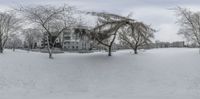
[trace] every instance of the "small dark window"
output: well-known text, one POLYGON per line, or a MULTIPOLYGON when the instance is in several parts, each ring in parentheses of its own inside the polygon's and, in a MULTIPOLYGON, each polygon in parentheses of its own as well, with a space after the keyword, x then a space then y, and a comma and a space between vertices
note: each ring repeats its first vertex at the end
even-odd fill
POLYGON ((65 37, 65 40, 70 40, 72 38, 70 37, 65 37))

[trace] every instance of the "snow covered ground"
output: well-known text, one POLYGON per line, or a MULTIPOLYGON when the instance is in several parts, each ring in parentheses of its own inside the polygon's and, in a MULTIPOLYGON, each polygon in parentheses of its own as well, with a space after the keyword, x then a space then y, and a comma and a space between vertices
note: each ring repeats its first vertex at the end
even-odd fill
POLYGON ((198 53, 198 49, 176 48, 171 48, 167 49, 154 49, 141 52, 137 55, 133 55, 131 51, 120 51, 113 53, 113 57, 108 57, 106 53, 93 53, 87 54, 71 53, 67 53, 54 55, 55 59, 52 60, 48 59, 48 55, 43 53, 29 52, 18 50, 15 53, 10 50, 6 50, 4 54, 0 54, 0 99, 200 99, 200 56, 198 53))

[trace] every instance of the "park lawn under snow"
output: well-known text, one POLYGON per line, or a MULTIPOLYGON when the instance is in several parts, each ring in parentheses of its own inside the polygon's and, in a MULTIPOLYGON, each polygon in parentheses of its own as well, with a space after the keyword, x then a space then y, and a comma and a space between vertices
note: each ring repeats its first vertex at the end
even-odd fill
POLYGON ((55 54, 53 60, 49 59, 47 54, 43 53, 30 52, 18 50, 15 53, 10 50, 6 50, 4 54, 0 54, 0 99, 200 99, 200 56, 198 53, 198 49, 176 48, 171 48, 169 49, 154 49, 145 51, 141 51, 138 55, 134 55, 130 50, 119 51, 114 53, 112 57, 108 57, 106 52, 102 52, 86 54, 73 53, 55 54))

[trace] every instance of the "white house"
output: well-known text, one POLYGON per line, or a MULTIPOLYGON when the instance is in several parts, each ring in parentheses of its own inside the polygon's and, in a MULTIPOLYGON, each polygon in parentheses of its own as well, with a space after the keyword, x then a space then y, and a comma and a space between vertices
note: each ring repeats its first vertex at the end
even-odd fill
POLYGON ((67 51, 71 51, 84 50, 89 50, 90 48, 90 41, 87 35, 86 37, 86 34, 89 33, 88 28, 89 27, 80 26, 82 27, 78 26, 80 27, 70 28, 72 29, 66 29, 63 33, 63 49, 67 51))

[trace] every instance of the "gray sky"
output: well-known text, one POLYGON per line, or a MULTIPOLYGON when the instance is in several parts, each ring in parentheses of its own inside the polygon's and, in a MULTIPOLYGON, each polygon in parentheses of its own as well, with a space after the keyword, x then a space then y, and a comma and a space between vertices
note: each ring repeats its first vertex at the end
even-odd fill
POLYGON ((124 15, 128 15, 129 13, 133 13, 133 18, 137 19, 138 21, 142 21, 145 23, 152 25, 155 29, 160 30, 156 33, 155 38, 156 40, 173 42, 171 41, 183 40, 183 38, 177 34, 179 27, 176 23, 176 20, 175 13, 171 10, 168 9, 174 8, 178 6, 185 7, 189 8, 194 11, 198 11, 199 8, 200 10, 200 7, 198 7, 198 4, 200 4, 200 0, 0 0, 0 7, 1 9, 5 9, 10 7, 14 7, 17 5, 30 5, 35 4, 33 5, 42 4, 46 4, 61 5, 65 3, 68 4, 73 5, 77 8, 81 10, 94 11, 107 11, 113 13, 124 15))

